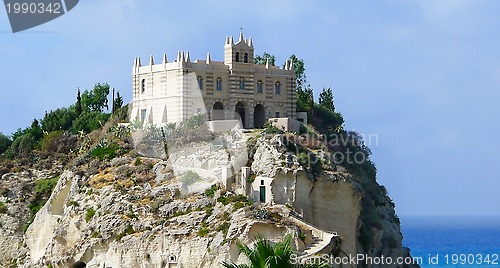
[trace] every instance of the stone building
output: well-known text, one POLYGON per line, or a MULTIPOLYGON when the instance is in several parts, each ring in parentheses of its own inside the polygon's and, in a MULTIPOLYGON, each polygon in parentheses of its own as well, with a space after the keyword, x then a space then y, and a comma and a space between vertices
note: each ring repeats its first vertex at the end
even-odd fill
POLYGON ((210 121, 240 119, 244 128, 261 128, 269 118, 281 117, 296 118, 296 100, 295 77, 291 60, 286 61, 283 69, 277 66, 271 66, 268 61, 263 65, 254 64, 254 44, 252 39, 245 39, 240 31, 238 42, 234 43, 233 37, 226 37, 224 48, 224 61, 213 61, 208 53, 206 60, 199 60, 191 61, 189 52, 179 51, 174 61, 169 62, 165 53, 160 64, 155 64, 151 55, 148 65, 142 65, 139 57, 135 59, 132 73, 133 79, 132 121, 137 120, 147 124, 162 124, 180 122, 195 114, 206 113, 210 121))

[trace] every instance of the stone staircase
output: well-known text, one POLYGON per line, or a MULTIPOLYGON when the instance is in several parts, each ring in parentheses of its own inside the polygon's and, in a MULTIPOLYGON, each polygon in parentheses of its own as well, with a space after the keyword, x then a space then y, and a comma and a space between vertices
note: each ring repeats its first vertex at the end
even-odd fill
POLYGON ((314 255, 322 253, 326 253, 330 250, 333 245, 333 240, 337 238, 338 234, 335 232, 328 232, 321 229, 293 215, 289 215, 289 220, 298 226, 301 230, 310 231, 312 235, 312 242, 307 245, 304 250, 300 256, 303 260, 314 255))

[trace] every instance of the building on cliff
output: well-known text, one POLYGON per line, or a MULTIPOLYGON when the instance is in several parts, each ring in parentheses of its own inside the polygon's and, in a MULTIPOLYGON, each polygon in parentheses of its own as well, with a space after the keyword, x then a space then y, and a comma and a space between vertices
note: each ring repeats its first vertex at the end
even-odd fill
POLYGON ((195 114, 206 113, 210 121, 239 119, 244 128, 261 128, 269 118, 277 117, 296 118, 296 95, 295 76, 292 62, 288 59, 282 68, 270 65, 268 59, 265 65, 254 64, 254 44, 252 38, 245 39, 241 31, 238 42, 234 43, 233 37, 226 37, 224 48, 224 61, 213 61, 208 53, 206 60, 199 60, 191 61, 189 52, 179 51, 174 62, 169 62, 165 53, 161 64, 155 64, 152 56, 150 56, 149 64, 142 66, 140 57, 135 59, 132 73, 133 79, 133 95, 131 120, 141 121, 145 124, 151 124, 158 125, 170 123, 181 122, 195 114))

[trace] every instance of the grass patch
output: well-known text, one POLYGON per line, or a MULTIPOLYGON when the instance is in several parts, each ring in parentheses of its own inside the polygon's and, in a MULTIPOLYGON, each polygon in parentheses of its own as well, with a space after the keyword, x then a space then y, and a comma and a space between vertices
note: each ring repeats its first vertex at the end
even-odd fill
POLYGON ((0 202, 0 213, 7 213, 8 210, 6 206, 3 202, 0 202))
POLYGON ((205 190, 205 192, 204 192, 207 197, 213 198, 215 194, 215 192, 220 188, 216 185, 212 185, 210 188, 205 190))
POLYGON ((207 235, 209 231, 209 229, 205 227, 201 227, 198 231, 198 236, 203 237, 207 235))
POLYGON ((125 230, 119 234, 118 234, 115 236, 116 240, 121 240, 124 236, 134 234, 135 232, 135 231, 131 225, 129 224, 128 224, 125 230))
POLYGON ((85 217, 86 222, 88 222, 93 218, 96 213, 95 209, 92 207, 91 207, 87 209, 85 217))
POLYGON ((222 231, 224 235, 225 238, 227 235, 228 230, 230 226, 230 223, 227 221, 224 222, 220 225, 217 227, 216 231, 222 231))
POLYGON ((304 242, 307 236, 305 233, 301 232, 299 232, 298 235, 299 239, 300 239, 304 242))
POLYGON ((233 209, 236 210, 243 207, 251 205, 253 202, 248 200, 246 196, 239 194, 241 195, 225 196, 221 196, 216 200, 224 205, 226 205, 230 203, 234 203, 233 205, 233 209))
POLYGON ((47 179, 40 179, 36 181, 35 186, 35 195, 38 196, 42 196, 50 194, 57 183, 59 177, 53 177, 55 178, 47 179))
POLYGON ((27 223, 22 228, 23 232, 27 232, 26 231, 33 221, 36 214, 45 204, 50 196, 54 187, 56 186, 59 177, 53 177, 55 178, 44 179, 40 179, 35 182, 34 193, 32 200, 28 206, 30 213, 31 214, 27 223))

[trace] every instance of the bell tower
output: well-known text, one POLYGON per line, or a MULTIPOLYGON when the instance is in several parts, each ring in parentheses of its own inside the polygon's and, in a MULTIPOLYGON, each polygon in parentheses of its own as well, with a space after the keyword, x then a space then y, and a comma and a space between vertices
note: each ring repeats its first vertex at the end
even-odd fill
POLYGON ((226 37, 226 40, 224 48, 225 52, 224 54, 225 56, 224 62, 226 65, 241 64, 254 64, 254 48, 252 38, 245 39, 243 35, 242 28, 241 29, 237 43, 234 43, 233 37, 226 37))

